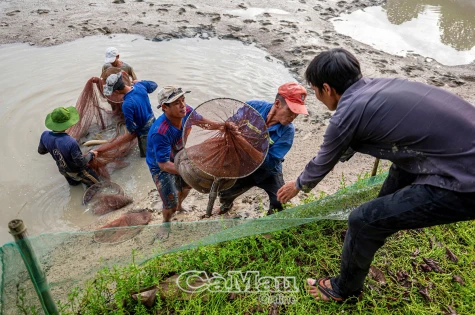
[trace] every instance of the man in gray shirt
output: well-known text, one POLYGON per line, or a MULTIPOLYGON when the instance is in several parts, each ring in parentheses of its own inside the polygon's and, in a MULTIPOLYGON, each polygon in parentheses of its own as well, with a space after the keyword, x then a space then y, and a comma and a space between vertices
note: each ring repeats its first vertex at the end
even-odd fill
POLYGON ((131 82, 137 80, 137 77, 132 67, 128 64, 119 59, 120 58, 119 51, 114 47, 110 47, 106 49, 105 57, 105 63, 102 68, 102 73, 108 69, 108 68, 113 67, 119 68, 126 72, 129 76, 131 78, 131 82))
POLYGON ((377 198, 360 206, 351 213, 348 220, 348 229, 344 243, 340 271, 338 277, 306 280, 311 287, 309 292, 318 299, 341 301, 360 295, 375 253, 384 243, 386 238, 400 230, 413 229, 475 219, 475 107, 459 97, 442 89, 421 83, 398 79, 381 79, 362 78, 359 62, 352 54, 343 49, 333 49, 317 55, 304 73, 317 98, 335 113, 331 119, 318 155, 310 161, 297 179, 286 184, 278 191, 278 198, 283 204, 297 195, 300 190, 307 192, 314 188, 334 166, 342 155, 349 149, 394 162, 377 198))

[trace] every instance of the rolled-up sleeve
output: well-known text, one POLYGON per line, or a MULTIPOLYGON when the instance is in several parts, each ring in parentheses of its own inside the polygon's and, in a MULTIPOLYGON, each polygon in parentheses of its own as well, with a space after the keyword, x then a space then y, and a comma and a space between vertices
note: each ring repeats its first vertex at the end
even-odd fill
POLYGON ((296 187, 301 190, 308 192, 314 188, 332 169, 337 163, 341 156, 349 147, 353 137, 353 133, 346 129, 338 126, 332 123, 330 123, 324 135, 324 141, 316 157, 313 158, 305 167, 303 171, 298 178, 296 182, 296 187))
POLYGON ((152 93, 156 90, 158 86, 155 82, 151 81, 142 80, 136 84, 142 84, 145 88, 148 94, 152 93))
POLYGON ((92 153, 89 153, 86 157, 86 158, 83 156, 81 151, 78 145, 76 144, 71 144, 70 147, 70 151, 72 162, 73 163, 72 167, 75 168, 82 170, 86 167, 87 163, 92 159, 92 153))
POLYGON ((42 155, 47 154, 48 152, 47 148, 44 146, 43 141, 41 138, 39 144, 38 149, 38 153, 42 155))

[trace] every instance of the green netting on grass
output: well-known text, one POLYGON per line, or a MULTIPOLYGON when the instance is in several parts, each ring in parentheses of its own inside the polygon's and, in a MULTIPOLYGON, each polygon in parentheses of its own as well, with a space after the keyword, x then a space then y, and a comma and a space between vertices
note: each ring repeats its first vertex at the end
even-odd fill
MULTIPOLYGON (((48 280, 53 301, 67 301, 68 294, 74 286, 80 287, 87 281, 93 279, 96 272, 106 267, 127 265, 134 259, 135 263, 144 263, 153 258, 168 253, 185 250, 253 235, 277 231, 320 220, 345 220, 353 209, 362 203, 375 198, 387 174, 381 174, 375 177, 360 181, 353 185, 339 191, 335 194, 310 203, 288 209, 273 215, 251 220, 204 220, 192 222, 171 223, 168 228, 161 225, 155 225, 109 229, 110 233, 126 233, 128 239, 122 242, 110 243, 98 242, 100 234, 96 231, 47 234, 32 237, 28 239, 48 280)), ((2 314, 44 314, 42 307, 16 244, 12 242, 0 248, 1 267, 0 271, 1 307, 2 314)))

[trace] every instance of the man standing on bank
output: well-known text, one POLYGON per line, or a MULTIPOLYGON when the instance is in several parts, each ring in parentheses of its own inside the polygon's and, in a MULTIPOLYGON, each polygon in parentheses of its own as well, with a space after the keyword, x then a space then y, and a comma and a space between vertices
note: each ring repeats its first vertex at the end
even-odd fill
POLYGON ((151 126, 155 121, 155 117, 152 110, 148 94, 153 93, 158 86, 155 82, 142 80, 140 81, 135 80, 133 86, 127 86, 123 81, 121 72, 116 74, 111 74, 106 80, 103 92, 105 96, 110 96, 115 90, 120 94, 124 94, 122 106, 122 111, 124 115, 127 130, 131 133, 135 133, 138 138, 138 145, 140 152, 140 157, 146 157, 147 141, 147 136, 151 126))
POLYGON ((169 222, 176 211, 182 211, 182 203, 189 193, 191 188, 180 176, 174 163, 174 157, 179 151, 183 149, 183 140, 182 136, 184 124, 194 109, 185 102, 185 95, 191 91, 183 91, 182 88, 174 86, 165 86, 158 94, 159 107, 163 110, 163 114, 159 116, 152 126, 148 134, 148 141, 146 161, 158 192, 162 200, 163 205, 162 214, 164 223, 169 222))
POLYGON ((268 214, 272 214, 274 210, 279 211, 283 209, 281 204, 277 199, 277 190, 284 185, 282 170, 282 162, 285 156, 292 146, 295 132, 293 121, 299 114, 308 115, 305 103, 307 92, 305 88, 297 83, 293 82, 289 82, 279 87, 276 97, 273 103, 261 100, 253 100, 245 102, 258 112, 266 122, 270 138, 270 145, 268 153, 262 165, 253 173, 246 177, 237 180, 235 184, 229 189, 219 192, 220 201, 219 214, 223 214, 229 211, 232 207, 235 199, 253 187, 258 187, 264 190, 268 194, 270 202, 268 214))
POLYGON ((84 157, 76 140, 65 132, 67 129, 79 122, 79 114, 75 107, 72 106, 67 108, 63 107, 59 107, 55 109, 46 117, 45 122, 46 127, 52 131, 44 131, 41 136, 38 148, 38 153, 42 155, 50 153, 53 158, 56 162, 59 171, 66 179, 71 186, 76 186, 82 183, 88 187, 99 182, 99 178, 95 172, 86 165, 97 156, 98 152, 91 150, 84 157))
POLYGON ((401 230, 422 228, 437 225, 475 219, 475 107, 459 97, 442 89, 421 83, 400 79, 378 78, 362 78, 359 61, 345 49, 333 49, 317 55, 307 68, 305 75, 317 98, 334 113, 324 136, 324 141, 317 156, 310 161, 297 179, 284 185, 278 192, 278 199, 282 202, 287 202, 301 190, 308 192, 320 182, 338 161, 341 155, 350 147, 355 151, 394 162, 377 198, 360 206, 351 213, 348 220, 348 229, 344 242, 339 276, 333 278, 307 279, 311 294, 318 300, 344 301, 349 298, 360 296, 364 282, 375 254, 389 236, 401 230))

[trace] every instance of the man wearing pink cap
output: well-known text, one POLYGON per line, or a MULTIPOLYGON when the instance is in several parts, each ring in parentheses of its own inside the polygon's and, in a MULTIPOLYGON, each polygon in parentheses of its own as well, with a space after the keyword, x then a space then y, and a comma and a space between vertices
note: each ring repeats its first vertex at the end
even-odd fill
POLYGON ((282 205, 277 199, 277 192, 284 184, 282 172, 282 163, 293 142, 295 131, 293 120, 300 114, 308 115, 305 103, 307 92, 305 88, 297 83, 293 82, 288 82, 279 87, 278 92, 273 103, 261 100, 253 100, 245 102, 254 108, 263 118, 266 122, 269 133, 271 139, 268 153, 263 163, 255 172, 244 178, 238 179, 233 187, 219 193, 221 205, 219 208, 219 214, 224 214, 232 208, 234 200, 239 196, 253 187, 258 187, 264 190, 268 194, 270 202, 268 214, 272 214, 274 210, 278 211, 282 210, 282 205))

